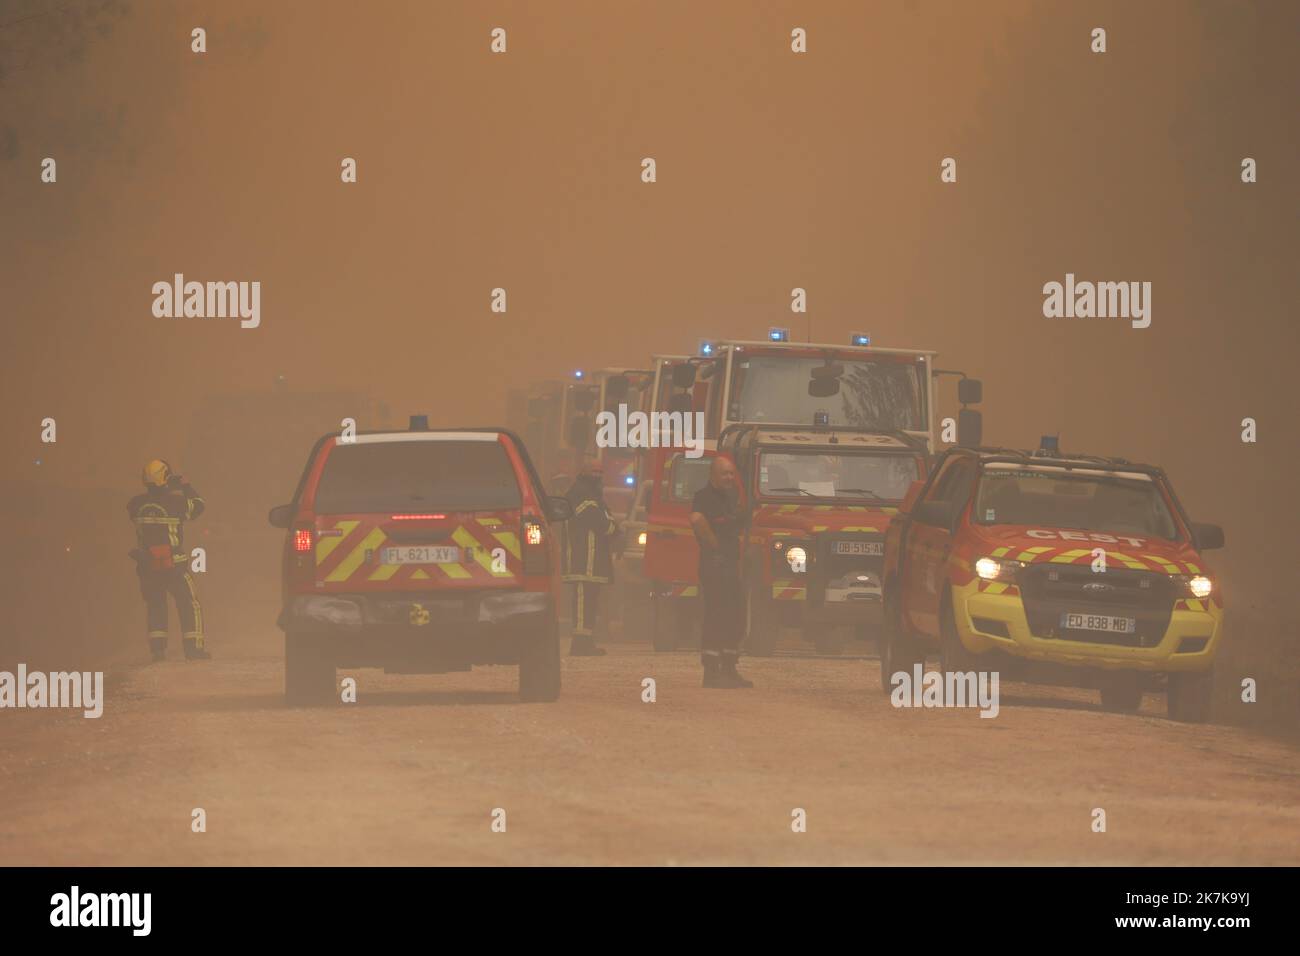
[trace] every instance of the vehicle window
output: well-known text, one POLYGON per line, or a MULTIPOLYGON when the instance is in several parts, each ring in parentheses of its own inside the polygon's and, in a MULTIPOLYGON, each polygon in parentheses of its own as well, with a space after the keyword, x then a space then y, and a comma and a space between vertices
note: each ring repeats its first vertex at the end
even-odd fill
POLYGON ((941 473, 930 486, 924 500, 929 501, 955 501, 955 491, 964 469, 969 475, 970 467, 962 468, 966 464, 961 458, 951 458, 941 473))
POLYGON ((1177 537, 1177 526, 1156 483, 1148 479, 1020 469, 986 469, 982 475, 972 518, 977 524, 1031 525, 1148 536, 1172 540, 1177 537))
POLYGON ((751 355, 744 358, 735 357, 727 418, 735 421, 814 424, 822 415, 828 424, 887 429, 924 429, 927 412, 924 380, 917 362, 901 362, 885 358, 835 359, 840 369, 838 394, 827 397, 810 396, 808 387, 814 372, 824 369, 826 362, 821 358, 751 355))
POLYGON ((706 457, 690 459, 680 455, 674 458, 671 471, 669 495, 672 500, 691 502, 696 494, 708 481, 712 458, 706 457))
POLYGON ((315 495, 314 508, 318 513, 344 513, 477 510, 519 508, 521 496, 514 469, 503 446, 497 441, 428 440, 345 444, 335 445, 328 457, 315 495))
POLYGON ((780 497, 797 497, 858 498, 899 501, 906 495, 908 487, 919 475, 916 460, 908 456, 893 454, 842 453, 818 454, 803 452, 791 453, 763 451, 759 461, 759 494, 780 497))

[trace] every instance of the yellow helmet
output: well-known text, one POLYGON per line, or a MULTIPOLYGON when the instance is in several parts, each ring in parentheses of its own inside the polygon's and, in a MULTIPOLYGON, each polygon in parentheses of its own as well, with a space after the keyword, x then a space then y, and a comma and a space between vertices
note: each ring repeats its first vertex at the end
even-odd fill
POLYGON ((171 475, 171 469, 167 462, 160 459, 153 459, 146 463, 142 471, 142 481, 146 486, 165 487, 171 475))

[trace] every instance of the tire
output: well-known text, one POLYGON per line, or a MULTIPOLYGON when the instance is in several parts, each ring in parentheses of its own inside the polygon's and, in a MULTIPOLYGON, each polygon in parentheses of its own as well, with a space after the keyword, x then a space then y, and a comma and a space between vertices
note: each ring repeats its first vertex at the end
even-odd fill
POLYGON ((805 638, 812 642, 817 653, 825 655, 837 656, 841 654, 846 643, 843 628, 837 626, 821 623, 805 625, 804 630, 805 638))
POLYGON ((940 660, 940 670, 944 673, 961 673, 979 670, 982 663, 978 655, 973 654, 961 643, 955 622, 955 612, 947 603, 941 613, 941 626, 939 656, 940 660))
POLYGON ((331 650, 320 635, 296 631, 288 631, 285 635, 285 700, 292 706, 311 706, 332 704, 336 699, 336 670, 331 650))
POLYGON ((1104 710, 1119 713, 1136 713, 1140 707, 1142 699, 1142 690, 1139 673, 1133 672, 1118 672, 1118 673, 1104 675, 1100 688, 1101 703, 1104 710))
POLYGON ((651 618, 651 637, 653 649, 657 652, 667 652, 676 650, 680 635, 680 615, 674 599, 656 596, 652 599, 651 618))
POLYGON ((558 625, 553 624, 526 644, 519 665, 519 698, 526 702, 554 702, 559 699, 561 688, 561 667, 558 625))
POLYGON ((926 659, 926 650, 923 644, 904 632, 897 610, 886 604, 882 617, 882 626, 879 643, 881 689, 888 694, 893 692, 892 676, 900 671, 912 675, 916 665, 920 664, 923 670, 926 659))
POLYGON ((745 648, 749 655, 759 657, 772 657, 781 634, 781 625, 770 600, 764 598, 761 583, 754 583, 747 591, 746 609, 747 629, 745 648))
POLYGON ((1197 673, 1171 673, 1168 678, 1167 713, 1169 718, 1176 721, 1188 723, 1203 723, 1209 720, 1212 701, 1213 671, 1197 673))

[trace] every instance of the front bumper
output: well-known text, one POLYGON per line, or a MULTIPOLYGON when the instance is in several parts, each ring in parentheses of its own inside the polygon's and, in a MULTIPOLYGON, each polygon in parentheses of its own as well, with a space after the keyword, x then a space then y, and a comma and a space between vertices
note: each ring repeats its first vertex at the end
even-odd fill
POLYGON ((1156 673, 1201 672, 1211 669, 1222 634, 1223 610, 1215 601, 1177 600, 1163 632, 1143 646, 1124 646, 1099 640, 1037 636, 1031 629, 1022 598, 1015 588, 982 590, 978 578, 967 585, 952 588, 954 616, 961 642, 969 651, 979 654, 995 651, 1029 661, 1112 670, 1131 670, 1156 673))

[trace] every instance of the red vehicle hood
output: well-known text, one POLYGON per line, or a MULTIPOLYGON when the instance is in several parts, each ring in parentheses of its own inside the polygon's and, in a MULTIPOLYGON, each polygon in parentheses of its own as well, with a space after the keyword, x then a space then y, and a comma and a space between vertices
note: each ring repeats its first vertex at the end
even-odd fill
POLYGON ((751 530, 778 529, 810 534, 828 531, 885 532, 898 508, 891 506, 789 504, 761 503, 755 511, 751 530))
POLYGON ((1076 563, 1085 564, 1093 560, 1092 551, 1097 548, 1105 549, 1108 562, 1121 567, 1170 573, 1200 573, 1206 570, 1199 554, 1188 542, 1172 542, 1149 536, 1115 532, 1101 532, 1036 526, 998 525, 989 527, 970 526, 969 530, 982 547, 976 549, 990 556, 1030 562, 1076 563))

